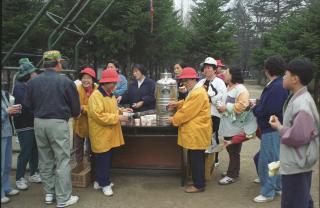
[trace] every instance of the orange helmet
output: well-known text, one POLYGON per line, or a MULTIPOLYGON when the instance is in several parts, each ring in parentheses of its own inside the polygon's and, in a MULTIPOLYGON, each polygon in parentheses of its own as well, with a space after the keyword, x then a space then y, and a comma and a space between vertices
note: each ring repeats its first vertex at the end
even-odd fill
POLYGON ((88 67, 84 68, 83 70, 81 70, 80 74, 87 74, 94 78, 96 78, 96 73, 92 68, 88 67))
POLYGON ((99 83, 109 83, 118 82, 119 80, 119 76, 117 72, 115 71, 117 70, 109 69, 105 69, 107 70, 103 70, 101 80, 100 78, 99 83))
POLYGON ((194 68, 190 67, 185 67, 187 68, 183 68, 182 72, 178 78, 179 79, 195 79, 199 78, 194 68))

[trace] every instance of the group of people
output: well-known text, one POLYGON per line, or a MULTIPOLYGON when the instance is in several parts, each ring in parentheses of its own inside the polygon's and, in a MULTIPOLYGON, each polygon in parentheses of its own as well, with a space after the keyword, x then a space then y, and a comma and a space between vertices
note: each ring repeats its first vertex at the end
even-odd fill
MULTIPOLYGON (((264 89, 259 100, 251 100, 239 67, 230 67, 221 72, 222 62, 208 56, 201 65, 203 78, 201 79, 194 68, 175 63, 174 70, 178 83, 179 96, 177 101, 168 103, 168 110, 176 112, 167 121, 178 128, 178 144, 187 150, 192 176, 192 184, 186 187, 185 192, 190 193, 204 192, 205 188, 205 153, 217 154, 215 165, 219 165, 219 158, 215 148, 223 146, 227 150, 229 157, 228 168, 219 182, 220 186, 231 184, 238 180, 240 171, 240 155, 242 143, 258 136, 261 140, 260 150, 255 157, 257 171, 261 185, 260 194, 254 198, 254 202, 265 202, 273 200, 276 194, 282 194, 281 208, 310 208, 313 204, 310 194, 312 170, 319 156, 319 115, 314 102, 306 87, 313 77, 313 66, 307 59, 299 58, 293 60, 287 65, 279 55, 267 58, 264 64, 264 70, 269 82, 264 89), (280 175, 268 176, 268 164, 280 160, 280 175), (219 145, 219 136, 223 137, 223 143, 219 145)), ((137 112, 155 109, 155 82, 146 76, 146 68, 141 64, 135 64, 132 68, 133 81, 128 85, 126 77, 120 74, 119 63, 115 60, 108 61, 97 84, 96 72, 91 67, 86 67, 79 73, 79 82, 76 84, 66 77, 59 74, 62 68, 62 57, 59 51, 46 51, 43 56, 43 64, 44 72, 38 75, 37 70, 28 59, 20 59, 20 67, 13 93, 15 99, 14 105, 10 104, 9 97, 2 89, 2 146, 1 175, 2 179, 1 202, 6 203, 11 195, 18 194, 18 190, 11 188, 9 178, 11 163, 11 138, 14 129, 9 117, 13 116, 14 126, 18 135, 21 151, 18 158, 16 181, 17 188, 21 190, 29 188, 25 176, 25 170, 28 162, 30 167, 29 181, 43 184, 46 204, 57 203, 57 207, 64 207, 77 203, 80 197, 72 195, 70 168, 70 145, 68 119, 73 116, 73 139, 77 164, 83 163, 85 140, 88 147, 92 173, 94 181, 93 188, 102 190, 103 195, 113 196, 113 184, 110 179, 111 162, 113 149, 125 144, 121 129, 121 122, 128 121, 128 117, 122 112, 137 112), (124 104, 127 108, 119 108, 119 104, 124 104)))

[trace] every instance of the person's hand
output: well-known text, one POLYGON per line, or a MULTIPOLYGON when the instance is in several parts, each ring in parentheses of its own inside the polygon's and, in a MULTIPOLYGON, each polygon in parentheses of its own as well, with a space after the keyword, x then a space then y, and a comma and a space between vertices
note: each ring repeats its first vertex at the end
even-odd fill
POLYGON ((184 86, 180 86, 178 89, 179 92, 182 93, 186 93, 187 91, 186 87, 184 86))
POLYGON ((119 116, 119 121, 122 122, 127 122, 128 120, 128 116, 122 115, 119 116))
POLYGON ((21 113, 22 106, 20 105, 22 104, 16 104, 18 105, 14 105, 7 108, 7 111, 9 115, 13 115, 16 114, 21 113))
POLYGON ((132 107, 136 109, 141 108, 142 107, 144 102, 142 101, 140 101, 136 103, 133 103, 132 107))
POLYGON ((116 98, 118 104, 119 103, 120 103, 122 99, 122 96, 120 96, 116 98))
POLYGON ((173 117, 169 117, 167 120, 167 123, 172 124, 173 122, 173 117))
POLYGON ((222 104, 221 105, 217 107, 218 112, 221 113, 225 112, 227 109, 226 110, 226 105, 222 104))
POLYGON ((279 130, 283 127, 282 126, 277 116, 273 115, 271 117, 270 115, 269 124, 270 124, 272 128, 279 130))
POLYGON ((178 107, 179 103, 178 101, 172 101, 170 102, 169 102, 167 106, 168 106, 168 109, 173 109, 178 107))
POLYGON ((122 112, 126 112, 131 113, 133 112, 133 109, 129 108, 126 108, 122 110, 122 112))

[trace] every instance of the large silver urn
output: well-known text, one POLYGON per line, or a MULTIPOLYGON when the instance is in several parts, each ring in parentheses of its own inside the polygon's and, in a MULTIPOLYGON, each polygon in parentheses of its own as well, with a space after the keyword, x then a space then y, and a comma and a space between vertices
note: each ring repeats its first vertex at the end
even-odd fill
POLYGON ((174 112, 172 111, 168 111, 167 106, 169 102, 173 101, 177 101, 178 95, 177 84, 176 80, 172 79, 172 74, 170 73, 161 73, 161 79, 157 81, 156 90, 156 107, 157 119, 160 125, 168 125, 167 120, 168 118, 174 114, 174 112))

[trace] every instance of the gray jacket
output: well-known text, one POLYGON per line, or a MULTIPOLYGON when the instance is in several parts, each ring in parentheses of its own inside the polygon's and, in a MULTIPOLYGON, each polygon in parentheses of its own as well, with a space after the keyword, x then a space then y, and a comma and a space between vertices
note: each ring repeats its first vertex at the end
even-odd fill
POLYGON ((2 138, 9 137, 11 137, 13 134, 13 130, 12 125, 10 119, 10 117, 7 111, 7 109, 10 105, 5 93, 2 89, 1 92, 1 132, 2 138))
POLYGON ((293 95, 289 96, 289 97, 284 105, 284 110, 283 127, 280 131, 281 138, 280 153, 280 174, 287 175, 308 172, 312 170, 319 157, 319 114, 313 99, 306 87, 304 87, 293 95))

